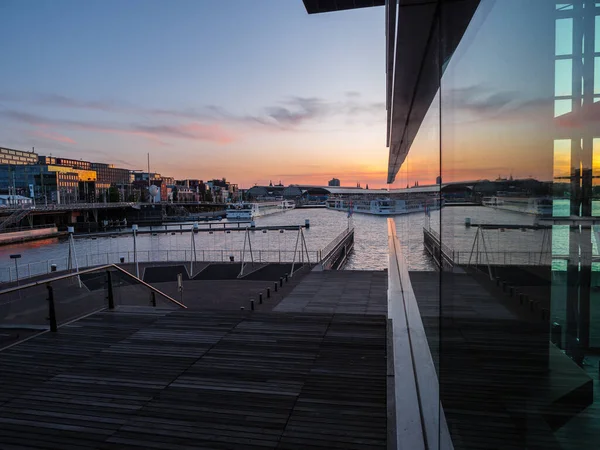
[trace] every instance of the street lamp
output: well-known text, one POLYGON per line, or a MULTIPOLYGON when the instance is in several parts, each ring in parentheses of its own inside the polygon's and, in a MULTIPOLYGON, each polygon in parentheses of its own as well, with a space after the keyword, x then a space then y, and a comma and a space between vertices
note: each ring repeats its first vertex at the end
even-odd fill
POLYGON ((21 254, 11 254, 10 257, 10 259, 14 259, 15 263, 17 285, 19 285, 19 284, 18 265, 17 260, 21 258, 21 254))

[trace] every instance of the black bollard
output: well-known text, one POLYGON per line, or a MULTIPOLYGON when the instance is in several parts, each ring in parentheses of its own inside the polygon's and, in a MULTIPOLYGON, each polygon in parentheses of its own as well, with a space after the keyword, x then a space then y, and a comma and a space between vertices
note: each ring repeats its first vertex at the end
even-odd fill
POLYGON ((263 292, 259 293, 259 304, 262 304, 263 302, 263 293, 261 293, 263 292))
POLYGON ((108 304, 108 308, 111 309, 111 310, 115 308, 114 301, 114 295, 112 281, 112 276, 111 272, 108 270, 106 271, 107 279, 107 290, 108 304))
POLYGON ((501 282, 501 281, 500 277, 496 277, 495 279, 496 281, 496 286, 499 287, 501 282))
POLYGON ((285 281, 288 282, 289 281, 288 278, 288 273, 285 273, 285 281))
POLYGON ((246 309, 242 306, 241 308, 240 306, 240 310, 243 311, 246 309))
POLYGON ((124 257, 120 257, 120 263, 124 263, 125 259, 124 257))
POLYGON ((276 282, 274 282, 274 292, 277 292, 278 290, 278 283, 276 282))
POLYGON ((283 277, 280 277, 279 284, 281 288, 283 285, 283 277))
POLYGON ((250 302, 251 306, 251 310, 254 311, 255 309, 254 299, 251 299, 250 302))
POLYGON ((49 308, 49 315, 48 319, 50 323, 50 332, 57 332, 57 321, 56 316, 54 299, 53 288, 50 283, 47 285, 48 293, 48 299, 47 297, 49 308))
POLYGON ((271 293, 270 288, 267 288, 267 298, 270 298, 271 297, 271 293))
POLYGON ((151 291, 151 305, 154 307, 156 307, 156 299, 155 292, 153 291, 151 291))

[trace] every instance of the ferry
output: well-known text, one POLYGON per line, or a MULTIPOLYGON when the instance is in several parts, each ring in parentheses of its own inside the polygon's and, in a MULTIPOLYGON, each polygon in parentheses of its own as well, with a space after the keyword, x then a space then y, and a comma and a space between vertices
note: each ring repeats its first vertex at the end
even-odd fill
POLYGON ((481 203, 485 206, 511 211, 523 213, 538 216, 551 216, 553 212, 553 202, 551 197, 539 197, 509 196, 489 197, 484 197, 481 203))
POLYGON ((286 211, 294 208, 296 204, 292 201, 278 201, 274 202, 244 202, 229 204, 226 210, 226 218, 232 220, 252 220, 258 217, 269 215, 274 213, 286 211))
POLYGON ((501 206, 504 204, 503 200, 499 198, 494 196, 495 197, 483 197, 482 201, 482 205, 487 206, 494 207, 501 206))
POLYGON ((439 198, 425 197, 419 197, 417 198, 411 198, 403 200, 398 199, 396 200, 388 198, 369 200, 356 200, 336 198, 328 199, 326 203, 327 209, 331 209, 353 213, 357 213, 386 216, 408 214, 416 212, 425 212, 441 208, 441 202, 439 198))

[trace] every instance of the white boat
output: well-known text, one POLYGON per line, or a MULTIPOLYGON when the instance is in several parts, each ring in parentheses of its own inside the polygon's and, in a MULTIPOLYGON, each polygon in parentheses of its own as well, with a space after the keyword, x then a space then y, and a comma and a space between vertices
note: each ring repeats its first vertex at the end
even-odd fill
POLYGON ((296 206, 292 201, 293 206, 289 205, 288 201, 278 201, 276 202, 244 202, 229 204, 226 210, 226 218, 233 220, 252 220, 256 218, 292 209, 296 206))
POLYGON ((407 214, 415 212, 423 212, 429 210, 439 209, 441 204, 440 198, 424 197, 416 197, 407 199, 392 199, 388 198, 369 200, 356 200, 336 198, 328 199, 326 203, 326 208, 347 212, 386 216, 407 214))
POLYGON ((485 197, 481 200, 483 205, 505 210, 540 216, 551 216, 553 211, 553 203, 552 198, 548 197, 508 196, 492 197, 485 197))
POLYGON ((483 205, 486 206, 495 207, 500 206, 504 204, 503 200, 499 198, 494 196, 495 197, 483 197, 482 202, 483 205))
POLYGON ((281 209, 285 211, 287 210, 294 209, 296 205, 294 201, 290 200, 283 200, 281 203, 281 209))

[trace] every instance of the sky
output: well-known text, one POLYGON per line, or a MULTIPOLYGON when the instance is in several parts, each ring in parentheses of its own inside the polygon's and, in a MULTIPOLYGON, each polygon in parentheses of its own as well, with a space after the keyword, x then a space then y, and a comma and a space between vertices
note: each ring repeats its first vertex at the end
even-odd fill
POLYGON ((152 171, 177 178, 225 178, 244 187, 275 182, 325 185, 332 176, 340 179, 343 185, 385 186, 387 165, 385 94, 385 42, 384 7, 308 16, 301 0, 127 0, 1 0, 0 5, 3 38, 0 42, 0 145, 25 150, 33 148, 40 154, 110 163, 118 167, 146 170, 148 152, 152 171))

